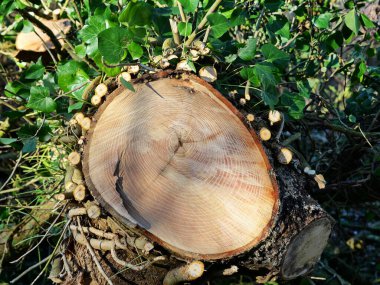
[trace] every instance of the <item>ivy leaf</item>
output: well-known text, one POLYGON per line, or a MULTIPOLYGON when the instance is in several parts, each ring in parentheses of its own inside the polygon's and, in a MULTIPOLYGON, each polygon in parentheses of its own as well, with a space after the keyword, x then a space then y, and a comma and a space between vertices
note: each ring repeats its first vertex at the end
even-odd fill
POLYGON ((79 31, 79 37, 86 43, 90 43, 97 39, 98 34, 105 29, 106 29, 106 22, 105 22, 103 17, 99 15, 95 15, 97 16, 93 16, 88 19, 88 24, 83 27, 84 28, 79 31))
POLYGON ((129 26, 143 26, 148 25, 152 23, 153 7, 149 4, 145 2, 138 2, 130 1, 126 7, 121 13, 119 17, 119 22, 120 22, 129 26))
POLYGON ((246 45, 244 48, 240 48, 238 51, 238 56, 243 60, 248 61, 254 59, 255 55, 256 49, 257 40, 253 38, 249 38, 247 41, 246 45))
POLYGON ((36 150, 37 142, 37 137, 32 137, 22 140, 23 144, 22 152, 25 153, 30 153, 36 150))
POLYGON ((316 27, 322 29, 327 29, 329 26, 330 21, 332 17, 332 14, 328 12, 323 14, 322 14, 314 18, 313 22, 316 27))
POLYGON ((273 33, 277 35, 279 35, 287 39, 291 38, 290 37, 290 24, 288 20, 285 16, 281 15, 272 15, 269 19, 266 28, 273 33))
POLYGON ((192 30, 192 25, 189 23, 182 22, 178 23, 178 30, 180 35, 183 36, 189 36, 191 34, 192 30))
POLYGON ((15 138, 0 138, 0 143, 6 145, 12 144, 13 143, 17 141, 17 139, 15 138))
POLYGON ((195 11, 198 6, 199 0, 178 0, 182 5, 186 13, 191 13, 195 12, 195 11))
POLYGON ((364 14, 361 14, 361 21, 363 25, 367 28, 374 28, 376 27, 374 23, 364 14))
POLYGON ((349 12, 348 12, 344 18, 345 25, 353 32, 356 34, 354 35, 358 35, 359 30, 360 26, 359 18, 357 14, 355 9, 353 9, 349 12))
POLYGON ((271 44, 266 44, 262 46, 261 50, 264 56, 268 62, 272 62, 275 64, 280 66, 281 67, 286 67, 287 64, 289 60, 289 56, 286 52, 282 51, 271 44))
POLYGON ((135 92, 135 90, 132 84, 124 79, 125 78, 121 77, 120 78, 122 85, 133 92, 135 92))
POLYGON ((278 102, 278 97, 276 89, 274 86, 264 88, 261 92, 261 95, 264 102, 267 105, 272 109, 274 109, 274 107, 278 102))
POLYGON ((295 119, 301 119, 303 116, 303 109, 305 108, 306 104, 304 96, 300 95, 300 94, 288 92, 284 92, 281 97, 281 105, 283 105, 287 110, 288 115, 292 118, 295 119))
POLYGON ((101 32, 98 36, 98 45, 99 51, 106 61, 110 63, 119 63, 126 57, 126 52, 125 48, 128 42, 132 37, 131 32, 128 31, 128 29, 119 27, 112 27, 101 32))
POLYGON ((258 77, 257 76, 255 72, 255 69, 251 67, 244 67, 240 72, 241 77, 246 80, 249 80, 255 87, 259 87, 260 86, 260 82, 258 77))
POLYGON ((85 64, 75 61, 70 61, 58 67, 57 74, 59 87, 65 92, 72 91, 72 95, 78 100, 82 100, 82 95, 83 91, 86 86, 86 82, 89 82, 90 77, 87 73, 85 69, 85 64), (75 89, 78 90, 71 91, 75 89))
POLYGON ((30 98, 27 107, 32 108, 32 109, 37 111, 41 111, 45 113, 49 113, 55 111, 57 107, 57 103, 50 97, 50 93, 48 88, 40 86, 33 86, 30 91, 30 98))
POLYGON ((211 28, 212 34, 215 38, 218 38, 222 36, 228 31, 229 27, 229 23, 227 18, 223 15, 219 13, 213 13, 209 15, 208 15, 207 19, 210 24, 211 28))
POLYGON ((141 58, 143 54, 143 50, 141 46, 138 44, 134 42, 131 42, 131 43, 127 45, 127 48, 132 57, 133 61, 134 60, 141 58))
POLYGON ((41 61, 39 60, 38 62, 30 66, 24 73, 24 78, 26 79, 37 80, 42 78, 42 77, 45 72, 45 67, 43 66, 41 61))
POLYGON ((254 72, 257 77, 265 89, 266 88, 270 86, 275 86, 280 80, 279 76, 278 75, 278 69, 273 66, 272 64, 263 62, 264 63, 259 63, 254 66, 254 72))

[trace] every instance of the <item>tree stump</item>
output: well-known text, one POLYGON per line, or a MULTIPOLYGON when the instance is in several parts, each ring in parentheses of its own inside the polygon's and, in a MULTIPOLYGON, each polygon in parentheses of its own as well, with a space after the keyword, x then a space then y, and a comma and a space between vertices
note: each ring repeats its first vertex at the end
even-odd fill
MULTIPOLYGON (((91 128, 87 133, 84 151, 83 170, 87 186, 95 199, 114 217, 126 227, 138 233, 159 246, 160 250, 170 257, 166 265, 167 270, 180 265, 180 261, 189 261, 201 260, 208 263, 238 266, 254 270, 264 268, 274 275, 288 280, 307 273, 319 259, 331 232, 332 220, 320 206, 304 192, 305 178, 290 166, 282 166, 274 161, 270 150, 265 151, 261 142, 255 132, 236 108, 209 84, 193 75, 183 74, 177 78, 168 76, 157 76, 156 80, 134 83, 135 93, 120 86, 109 96, 92 119, 91 128)), ((134 281, 144 285, 144 280, 134 281)), ((162 282, 163 276, 156 281, 162 282)))

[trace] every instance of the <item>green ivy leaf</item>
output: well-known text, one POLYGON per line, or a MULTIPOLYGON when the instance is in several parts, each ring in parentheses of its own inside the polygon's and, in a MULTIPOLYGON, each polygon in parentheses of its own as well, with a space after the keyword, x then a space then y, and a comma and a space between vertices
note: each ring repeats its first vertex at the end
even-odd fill
POLYGON ((289 59, 289 55, 285 52, 280 50, 273 45, 271 44, 266 44, 262 46, 261 50, 265 58, 268 62, 272 62, 277 65, 281 67, 285 67, 288 63, 289 59))
POLYGON ((277 35, 279 35, 287 39, 291 38, 290 37, 290 24, 288 20, 285 16, 281 15, 272 15, 269 19, 268 23, 266 27, 269 31, 277 35))
POLYGON ((76 103, 69 105, 68 110, 69 114, 70 113, 74 110, 78 110, 82 108, 83 104, 83 102, 76 102, 76 103))
POLYGON ((133 61, 134 60, 141 58, 143 54, 143 50, 141 46, 138 44, 134 42, 132 42, 127 45, 127 48, 132 57, 133 61))
POLYGON ((258 77, 257 76, 255 72, 255 69, 251 67, 244 67, 240 72, 241 77, 246 80, 249 80, 255 87, 259 87, 260 86, 260 82, 258 77))
POLYGON ((376 27, 374 23, 364 14, 361 14, 361 21, 364 27, 365 26, 367 28, 374 28, 376 27))
POLYGON ((181 22, 179 23, 178 24, 178 30, 180 35, 183 36, 189 36, 192 32, 192 25, 189 23, 181 22))
POLYGON ((278 75, 278 69, 273 66, 272 64, 263 62, 264 63, 259 63, 254 66, 254 72, 257 77, 261 83, 264 87, 271 86, 275 86, 280 80, 279 76, 278 75))
POLYGON ((354 35, 358 35, 358 34, 360 27, 359 17, 358 16, 355 9, 353 9, 349 12, 348 12, 344 18, 345 25, 353 32, 356 34, 354 35))
POLYGON ((106 24, 103 17, 99 15, 95 15, 97 16, 93 16, 88 19, 88 24, 83 27, 79 32, 79 37, 86 43, 90 43, 97 39, 98 34, 105 29, 106 29, 106 24))
POLYGON ((55 111, 57 107, 57 103, 50 97, 50 93, 48 88, 40 86, 33 86, 30 91, 30 98, 27 107, 34 109, 32 110, 40 111, 45 113, 49 113, 55 111))
POLYGON ((227 18, 223 15, 219 13, 213 13, 209 15, 208 15, 207 19, 210 24, 211 28, 212 34, 215 38, 218 38, 222 36, 228 31, 229 27, 229 23, 227 18))
POLYGON ((117 27, 113 27, 105 30, 98 34, 98 45, 99 51, 106 61, 112 64, 120 63, 124 59, 126 55, 126 49, 127 44, 133 36, 126 28, 117 27))
POLYGON ((182 4, 185 13, 191 13, 195 12, 195 11, 198 6, 199 0, 177 0, 182 4))
POLYGON ((40 60, 36 63, 31 65, 23 74, 25 79, 37 80, 42 78, 42 77, 45 72, 45 68, 42 64, 41 60, 40 60))
POLYGON ((332 17, 332 14, 328 12, 327 13, 321 14, 314 18, 313 22, 316 27, 322 29, 327 29, 329 26, 330 21, 332 17))
POLYGON ((37 137, 32 137, 22 140, 23 144, 22 152, 25 153, 30 153, 36 150, 37 142, 37 137))
POLYGON ((135 2, 131 1, 121 13, 119 17, 119 22, 120 22, 129 26, 143 26, 148 25, 152 23, 153 7, 149 4, 145 2, 135 2))
POLYGON ((274 107, 278 102, 279 99, 278 98, 277 92, 275 88, 276 87, 271 86, 266 88, 261 91, 261 95, 264 102, 264 103, 270 107, 270 109, 274 109, 274 107))
POLYGON ((120 77, 122 85, 133 92, 135 92, 135 90, 132 84, 124 79, 125 78, 120 77))
POLYGON ((254 59, 255 55, 256 49, 257 40, 253 38, 249 38, 247 41, 246 45, 244 48, 240 48, 238 51, 238 56, 243 60, 248 61, 254 59))
POLYGON ((75 61, 70 61, 58 67, 57 74, 59 87, 65 92, 68 92, 77 89, 71 93, 77 100, 82 100, 82 93, 86 86, 86 82, 89 82, 90 77, 85 70, 85 64, 75 61))
POLYGON ((292 118, 297 120, 302 118, 304 114, 303 113, 303 109, 304 109, 306 105, 305 98, 304 96, 296 93, 288 92, 284 92, 281 97, 281 106, 282 104, 286 110, 287 108, 287 114, 292 118))
POLYGON ((6 145, 12 144, 13 143, 17 141, 17 139, 15 138, 0 138, 0 143, 6 145))

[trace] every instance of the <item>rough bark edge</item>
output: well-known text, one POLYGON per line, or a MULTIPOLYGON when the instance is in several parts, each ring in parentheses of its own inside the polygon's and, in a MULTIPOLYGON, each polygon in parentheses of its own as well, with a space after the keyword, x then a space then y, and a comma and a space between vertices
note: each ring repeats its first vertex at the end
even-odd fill
MULTIPOLYGON (((245 118, 237 108, 217 90, 205 81, 192 74, 180 73, 170 70, 161 72, 151 75, 147 75, 137 79, 132 83, 136 84, 168 78, 172 75, 176 75, 176 79, 188 81, 192 80, 204 87, 226 106, 233 114, 237 116, 250 133, 264 160, 275 194, 275 203, 273 207, 271 219, 263 230, 261 236, 257 238, 250 243, 244 246, 234 250, 217 254, 201 254, 185 251, 172 246, 161 240, 139 226, 135 225, 136 230, 153 241, 158 243, 166 249, 170 250, 173 255, 186 260, 198 259, 210 261, 215 260, 228 259, 242 254, 254 248, 269 236, 271 230, 278 220, 280 206, 279 189, 271 164, 262 144, 254 130, 247 124, 245 118)), ((86 135, 86 143, 84 147, 83 163, 82 166, 87 186, 93 196, 110 214, 118 219, 128 226, 132 226, 130 221, 124 217, 119 215, 114 209, 106 206, 101 196, 98 192, 89 175, 88 161, 89 157, 88 153, 89 143, 92 137, 97 122, 104 111, 113 100, 117 96, 124 92, 131 92, 121 85, 109 95, 92 118, 91 126, 86 135)), ((139 90, 135 88, 136 92, 139 90)))

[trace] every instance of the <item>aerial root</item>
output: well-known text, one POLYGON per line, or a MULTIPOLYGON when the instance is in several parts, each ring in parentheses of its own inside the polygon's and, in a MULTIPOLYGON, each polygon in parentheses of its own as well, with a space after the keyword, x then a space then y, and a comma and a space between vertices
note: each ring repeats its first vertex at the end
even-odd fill
POLYGON ((163 285, 173 285, 177 284, 181 282, 191 281, 196 279, 202 276, 204 271, 204 266, 203 262, 199 261, 194 261, 190 263, 173 269, 168 272, 165 277, 163 283, 163 285))

